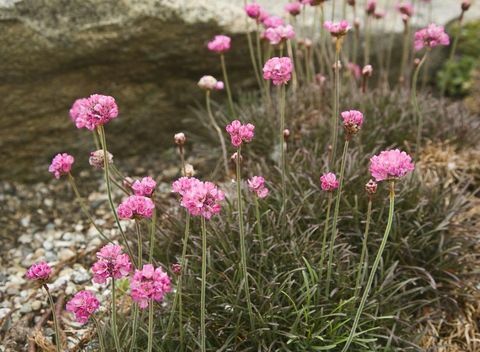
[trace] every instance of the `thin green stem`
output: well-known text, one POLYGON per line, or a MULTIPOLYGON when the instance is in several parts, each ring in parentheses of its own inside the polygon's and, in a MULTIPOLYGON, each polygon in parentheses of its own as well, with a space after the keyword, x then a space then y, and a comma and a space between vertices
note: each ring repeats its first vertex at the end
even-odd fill
POLYGON ((148 322, 148 337, 147 352, 152 352, 153 346, 153 321, 154 301, 151 299, 149 303, 148 322))
POLYGON ((365 274, 368 269, 368 240, 369 228, 371 220, 372 201, 370 197, 368 203, 367 216, 365 230, 362 243, 362 247, 360 259, 358 268, 354 298, 358 297, 359 292, 363 284, 365 274))
POLYGON ((330 221, 330 217, 331 207, 333 199, 333 193, 329 192, 328 196, 327 207, 326 217, 324 227, 322 238, 321 256, 320 259, 319 268, 320 272, 319 277, 319 282, 321 282, 323 274, 323 268, 325 257, 326 251, 327 235, 330 221))
MULTIPOLYGON (((155 244, 155 235, 156 229, 157 213, 156 208, 154 208, 153 211, 151 223, 150 230, 149 247, 150 245, 149 252, 149 263, 152 263, 154 250, 155 244)), ((152 201, 155 203, 153 194, 152 197, 152 201)))
MULTIPOLYGON (((112 276, 112 285, 111 292, 112 298, 111 307, 112 315, 111 319, 112 327, 112 333, 114 340, 115 348, 117 352, 121 351, 119 339, 117 329, 117 321, 116 300, 116 287, 115 280, 112 276)), ((132 346, 135 342, 134 339, 133 341, 132 339, 132 346)))
POLYGON ((339 102, 340 90, 340 74, 338 64, 341 48, 341 38, 338 38, 336 44, 335 56, 334 67, 334 76, 335 84, 333 92, 333 103, 332 116, 331 123, 333 127, 332 148, 330 159, 330 165, 333 165, 336 155, 337 144, 338 136, 339 102))
POLYGON ((329 254, 327 271, 326 286, 326 296, 328 297, 330 293, 331 276, 333 264, 333 260, 334 248, 337 232, 337 224, 342 193, 345 167, 348 149, 349 144, 349 140, 346 138, 345 142, 341 162, 341 166, 339 178, 339 187, 336 195, 334 212, 332 224, 332 228, 330 240, 329 254))
POLYGON ((204 217, 202 215, 201 219, 202 241, 202 254, 201 285, 201 329, 200 333, 201 347, 201 352, 206 352, 206 302, 205 298, 206 292, 206 281, 207 253, 206 222, 204 217))
POLYGON ((93 320, 96 327, 99 343, 101 352, 105 352, 105 344, 103 336, 103 331, 99 322, 96 317, 92 315, 92 320, 93 320))
POLYGON ((394 201, 395 197, 394 182, 392 179, 390 182, 389 207, 389 211, 388 220, 384 235, 376 256, 375 260, 371 269, 370 274, 361 299, 360 304, 357 310, 351 330, 348 338, 341 352, 347 352, 355 336, 357 327, 367 299, 370 292, 373 281, 377 270, 390 233, 393 221, 394 213, 394 201))
POLYGON ((243 280, 245 295, 250 321, 251 329, 254 330, 254 321, 252 305, 250 297, 250 293, 246 254, 245 234, 243 214, 243 203, 241 187, 241 146, 239 146, 237 150, 236 165, 236 181, 237 191, 238 213, 239 229, 240 241, 241 263, 241 269, 243 280))
POLYGON ((210 121, 212 125, 216 131, 221 144, 222 153, 225 175, 226 176, 227 176, 229 172, 226 143, 223 135, 222 131, 215 120, 211 109, 210 96, 210 90, 206 90, 206 103, 207 111, 210 121))
POLYGON ((140 268, 142 267, 143 256, 142 239, 141 227, 139 221, 137 220, 135 220, 135 224, 137 237, 137 267, 140 268))
POLYGON ((132 352, 136 345, 136 338, 138 326, 139 312, 139 308, 137 303, 133 303, 133 309, 132 334, 131 341, 129 351, 132 352))
POLYGON ((256 216, 257 226, 258 240, 260 244, 261 256, 262 259, 265 254, 264 242, 263 237, 263 232, 260 213, 260 208, 259 204, 258 197, 254 196, 255 208, 255 212, 256 216))
POLYGON ((62 344, 61 336, 60 334, 60 330, 56 314, 56 310, 52 295, 51 294, 47 284, 44 284, 43 286, 47 294, 52 314, 54 326, 56 342, 55 344, 56 350, 57 352, 61 352, 62 344))
POLYGON ((280 109, 280 124, 279 139, 279 143, 281 151, 281 171, 282 193, 282 207, 284 215, 286 211, 286 158, 284 138, 285 120, 286 91, 285 85, 281 85, 279 88, 279 95, 280 103, 279 101, 280 109))
POLYGON ((366 15, 365 20, 365 34, 364 53, 364 58, 363 62, 365 66, 366 65, 369 64, 370 50, 370 26, 371 22, 370 20, 370 16, 366 15))
POLYGON ((409 55, 410 38, 409 37, 410 30, 409 29, 409 22, 405 23, 403 42, 402 55, 400 71, 399 79, 399 83, 404 84, 406 80, 406 75, 407 63, 409 55))
POLYGON ((420 153, 421 147, 421 137, 423 126, 423 116, 420 109, 418 105, 417 94, 417 88, 418 74, 428 55, 428 51, 426 51, 424 55, 415 70, 412 81, 412 87, 411 96, 412 102, 416 117, 417 123, 416 147, 416 158, 418 159, 420 153))
POLYGON ((246 18, 246 25, 247 29, 246 31, 247 39, 249 50, 250 57, 255 75, 258 84, 260 89, 262 88, 262 84, 259 73, 259 67, 256 60, 254 50, 253 43, 250 31, 248 27, 249 27, 249 20, 247 16, 246 18))
POLYGON ((235 114, 234 106, 232 96, 230 85, 228 77, 224 54, 220 54, 222 72, 225 83, 225 88, 226 88, 229 106, 229 110, 230 116, 232 119, 235 114))
POLYGON ((126 236, 120 223, 117 212, 115 206, 113 202, 111 187, 109 172, 108 152, 107 149, 105 132, 102 125, 98 127, 98 131, 104 153, 104 176, 107 188, 107 193, 109 204, 115 219, 115 221, 120 232, 123 240, 127 249, 127 251, 132 261, 134 257, 126 236))

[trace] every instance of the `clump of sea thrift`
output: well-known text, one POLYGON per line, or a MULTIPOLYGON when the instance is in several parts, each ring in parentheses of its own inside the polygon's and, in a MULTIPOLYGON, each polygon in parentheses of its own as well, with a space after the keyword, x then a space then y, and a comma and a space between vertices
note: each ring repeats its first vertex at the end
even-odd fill
POLYGON ((171 281, 169 276, 159 267, 155 268, 150 264, 145 264, 141 270, 136 270, 130 282, 131 296, 134 301, 138 303, 139 307, 143 309, 147 308, 151 301, 161 302, 166 294, 171 291, 171 281))
MULTIPOLYGON (((97 169, 101 169, 104 168, 104 158, 105 152, 101 149, 90 153, 89 162, 89 164, 93 167, 97 169)), ((113 163, 113 155, 107 151, 107 155, 108 163, 111 164, 113 163)))
POLYGON ((344 128, 348 138, 356 134, 360 130, 364 120, 363 115, 360 111, 354 110, 348 110, 350 111, 345 111, 341 113, 341 114, 343 121, 344 128))
POLYGON ((41 261, 30 266, 25 275, 27 279, 35 281, 39 281, 46 282, 50 277, 52 270, 50 266, 44 261, 41 261))
POLYGON ((217 79, 212 76, 208 75, 204 75, 206 76, 202 76, 198 83, 198 85, 201 89, 208 90, 223 90, 224 88, 224 84, 222 81, 218 81, 217 79))
POLYGON ((273 57, 266 62, 263 68, 263 77, 267 80, 271 80, 273 84, 277 86, 280 85, 287 84, 290 79, 292 75, 293 65, 291 59, 288 57, 273 57))
POLYGON ((108 244, 101 248, 99 252, 96 255, 98 260, 92 265, 93 278, 93 282, 101 284, 105 283, 108 278, 119 279, 128 276, 131 270, 132 266, 128 255, 122 252, 122 248, 118 245, 112 244, 108 244))
POLYGON ((415 32, 414 39, 414 46, 416 51, 420 50, 425 47, 429 48, 433 48, 437 46, 447 46, 450 42, 448 34, 446 34, 443 26, 438 26, 432 23, 425 28, 415 32))
POLYGON ((77 128, 86 128, 90 130, 93 130, 98 127, 107 123, 118 116, 118 107, 114 98, 110 96, 94 94, 89 97, 76 100, 70 110, 70 117, 75 123, 77 128))
POLYGON ((66 175, 70 172, 73 164, 75 160, 73 156, 66 153, 59 153, 53 158, 48 170, 49 172, 53 174, 56 179, 59 179, 61 176, 66 175))
POLYGON ((117 210, 118 216, 122 219, 145 218, 151 218, 154 210, 155 206, 153 202, 150 198, 144 196, 132 195, 126 199, 118 206, 117 210))
POLYGON ((269 193, 268 189, 265 185, 265 179, 261 176, 254 176, 247 181, 249 189, 254 193, 255 193, 257 197, 262 199, 267 197, 269 193))
POLYGON ((231 38, 227 36, 223 35, 216 35, 208 44, 207 46, 210 51, 221 54, 226 52, 230 50, 231 44, 231 38))
POLYGON ((348 22, 349 21, 343 20, 339 22, 326 21, 324 24, 324 28, 328 30, 332 36, 337 38, 345 36, 347 33, 351 28, 351 27, 348 22))
POLYGON ((68 302, 66 306, 66 310, 74 314, 76 321, 82 324, 87 323, 90 317, 99 309, 100 303, 96 297, 91 291, 83 290, 76 293, 72 299, 68 302))
POLYGON ((385 180, 394 180, 403 177, 414 170, 414 165, 410 156, 406 152, 397 149, 393 150, 382 151, 379 155, 373 156, 370 160, 370 165, 369 169, 373 178, 378 182, 385 180))
POLYGON ((253 139, 255 126, 249 123, 243 125, 239 120, 235 120, 226 126, 226 130, 230 136, 232 145, 238 148, 243 143, 249 143, 253 139))
POLYGON ((140 196, 150 197, 154 194, 155 188, 157 184, 155 180, 152 179, 154 178, 147 176, 149 177, 144 177, 140 180, 136 180, 132 185, 131 187, 135 195, 140 196))
POLYGON ((321 184, 321 188, 322 190, 327 192, 331 192, 335 190, 339 187, 339 182, 335 174, 331 172, 330 172, 323 174, 320 178, 321 184))

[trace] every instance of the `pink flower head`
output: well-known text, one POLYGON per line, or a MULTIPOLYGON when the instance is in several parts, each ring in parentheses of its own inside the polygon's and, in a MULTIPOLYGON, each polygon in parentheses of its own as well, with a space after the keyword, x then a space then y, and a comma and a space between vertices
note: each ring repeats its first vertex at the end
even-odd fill
POLYGON ((339 182, 337 179, 335 174, 331 172, 323 174, 320 178, 321 184, 321 189, 324 191, 330 192, 336 190, 339 186, 339 182))
POLYGON ((277 16, 268 16, 262 20, 262 22, 265 28, 272 28, 280 26, 285 24, 284 20, 281 18, 277 16))
POLYGON ((376 9, 377 1, 375 0, 368 0, 366 6, 366 13, 369 15, 373 15, 376 9))
POLYGON ((287 12, 292 16, 296 16, 300 14, 302 5, 300 2, 296 1, 292 2, 290 2, 286 4, 284 8, 286 12, 287 12))
POLYGON ((217 81, 217 82, 214 89, 217 90, 223 90, 224 88, 224 82, 222 81, 217 81))
POLYGON ((347 33, 351 28, 351 27, 348 22, 349 21, 343 20, 339 22, 335 22, 327 21, 324 24, 324 28, 328 30, 332 36, 337 37, 341 37, 347 34, 347 33))
POLYGON ((96 255, 99 260, 92 265, 93 278, 93 282, 102 284, 105 283, 108 278, 112 278, 119 279, 128 276, 131 270, 131 263, 128 255, 123 253, 121 248, 119 245, 111 244, 106 244, 96 255))
POLYGON ((173 182, 172 187, 173 192, 177 193, 181 196, 183 197, 190 189, 202 182, 197 179, 193 177, 182 177, 177 180, 173 182))
POLYGON ((217 53, 222 54, 226 52, 230 49, 231 45, 231 38, 227 36, 223 35, 216 35, 213 40, 210 41, 207 46, 210 51, 217 53))
POLYGON ((47 281, 49 278, 51 274, 52 270, 51 267, 45 262, 44 261, 34 264, 27 270, 26 275, 27 279, 37 281, 47 281))
POLYGON ((468 11, 468 9, 469 9, 471 5, 471 1, 469 0, 463 0, 461 4, 461 8, 463 12, 468 11))
POLYGON ((412 17, 414 12, 413 5, 409 2, 405 2, 407 3, 401 3, 396 5, 396 9, 403 15, 410 17, 412 17))
POLYGON ((266 62, 263 68, 263 77, 267 80, 271 80, 273 84, 277 86, 279 85, 286 84, 291 78, 293 67, 292 60, 288 57, 273 57, 266 62))
POLYGON ((263 177, 259 176, 253 176, 252 178, 247 181, 249 189, 254 193, 260 198, 264 198, 268 196, 269 192, 268 188, 266 188, 265 184, 265 180, 263 177))
POLYGON ((147 308, 150 301, 154 301, 161 302, 166 294, 171 291, 171 281, 169 276, 159 267, 155 269, 152 264, 145 264, 141 270, 136 270, 135 273, 130 282, 131 296, 134 301, 138 303, 140 308, 144 309, 147 308))
POLYGON ((270 44, 272 45, 276 45, 282 42, 295 37, 295 32, 292 26, 290 25, 279 25, 281 26, 267 28, 264 34, 264 37, 269 40, 270 44))
POLYGON ((359 65, 351 62, 350 61, 347 65, 347 67, 350 72, 353 76, 354 78, 358 80, 361 76, 361 69, 359 65))
POLYGON ((69 300, 66 306, 66 310, 74 314, 76 321, 82 324, 86 324, 91 315, 95 313, 98 309, 100 305, 99 301, 92 292, 86 290, 82 290, 75 294, 73 298, 69 300))
POLYGON ((415 32, 414 39, 414 46, 416 51, 420 50, 424 47, 433 48, 440 45, 445 46, 450 44, 449 36, 445 32, 443 26, 438 26, 432 23, 425 28, 415 32))
POLYGON ((404 176, 414 170, 414 165, 410 156, 406 153, 398 149, 383 151, 378 155, 373 156, 370 160, 370 167, 369 167, 372 177, 378 182, 385 180, 397 179, 404 176))
POLYGON ((351 110, 349 111, 345 111, 341 113, 345 130, 348 136, 349 135, 353 135, 357 133, 360 129, 363 123, 363 114, 359 111, 355 110, 351 110))
POLYGON ((151 199, 147 197, 143 196, 136 195, 132 195, 126 199, 118 206, 117 210, 118 216, 122 219, 145 218, 151 218, 155 207, 155 205, 151 199))
POLYGON ((48 170, 49 172, 53 174, 56 179, 58 179, 63 175, 64 175, 68 174, 71 170, 72 166, 74 162, 74 157, 66 153, 62 153, 58 154, 53 158, 48 170))
POLYGON ((196 180, 199 182, 192 182, 190 189, 187 186, 183 191, 181 202, 181 206, 187 209, 192 216, 202 216, 207 219, 210 219, 213 215, 218 214, 221 210, 220 202, 224 200, 224 193, 220 190, 211 182, 203 182, 196 180))
POLYGON ((145 177, 140 180, 136 180, 132 185, 132 191, 133 189, 135 195, 140 196, 151 197, 154 192, 157 184, 153 178, 149 177, 145 177))
POLYGON ((73 105, 70 113, 72 120, 75 116, 75 123, 77 128, 85 128, 92 130, 99 126, 107 123, 118 116, 118 107, 113 97, 104 95, 94 94, 86 99, 78 99, 73 105))
POLYGON ((257 3, 253 2, 254 3, 246 4, 244 8, 247 15, 249 17, 253 19, 258 19, 260 16, 262 10, 261 6, 257 3))
POLYGON ((241 146, 243 142, 248 143, 253 139, 255 126, 249 123, 243 125, 239 120, 235 120, 226 126, 226 130, 229 134, 231 138, 231 142, 233 146, 237 147, 237 148, 241 146))

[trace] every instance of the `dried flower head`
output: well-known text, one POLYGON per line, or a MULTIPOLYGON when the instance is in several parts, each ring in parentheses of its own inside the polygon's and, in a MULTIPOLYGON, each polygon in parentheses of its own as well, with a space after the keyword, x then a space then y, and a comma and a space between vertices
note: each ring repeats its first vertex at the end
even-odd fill
POLYGON ((178 146, 182 146, 184 145, 186 141, 186 137, 184 133, 180 132, 181 133, 176 133, 174 136, 174 140, 175 144, 180 145, 178 146))
POLYGON ((66 310, 74 314, 76 321, 82 324, 87 323, 91 315, 93 315, 98 309, 100 305, 99 301, 92 292, 86 290, 82 290, 75 294, 72 299, 69 300, 66 306, 66 310))
MULTIPOLYGON (((104 151, 105 150, 101 149, 90 153, 89 162, 89 164, 93 167, 97 169, 100 169, 104 167, 104 151)), ((107 159, 109 164, 113 164, 113 155, 107 151, 107 159)))
POLYGON ((74 158, 74 157, 66 153, 59 153, 53 158, 48 170, 49 172, 53 174, 56 179, 59 179, 61 176, 66 175, 70 172, 75 159, 74 158))
POLYGON ((225 87, 222 81, 218 81, 217 79, 212 76, 208 75, 202 76, 197 85, 202 89, 211 91, 212 90, 221 90, 225 87))
POLYGON ((362 70, 362 75, 366 77, 371 77, 373 73, 373 69, 371 65, 365 65, 362 70))
POLYGON ((196 173, 194 168, 192 164, 187 163, 186 165, 185 163, 185 176, 187 177, 191 177, 195 176, 196 173))
POLYGON ((377 190, 378 184, 373 180, 371 179, 366 183, 365 188, 365 189, 368 195, 371 196, 375 194, 377 190))

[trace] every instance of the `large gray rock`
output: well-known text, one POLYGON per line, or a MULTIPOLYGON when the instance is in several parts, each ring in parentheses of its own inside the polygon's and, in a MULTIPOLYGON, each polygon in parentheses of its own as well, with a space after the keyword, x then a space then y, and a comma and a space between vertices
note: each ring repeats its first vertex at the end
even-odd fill
MULTIPOLYGON (((195 84, 201 75, 208 73, 220 76, 218 56, 208 53, 204 44, 218 32, 240 32, 245 22, 240 7, 227 2, 178 0, 0 0, 0 179, 37 180, 48 176, 47 168, 51 158, 56 152, 71 151, 84 165, 93 146, 89 131, 75 129, 68 116, 68 110, 74 100, 96 92, 116 97, 121 113, 120 118, 108 126, 110 149, 117 158, 135 153, 158 153, 171 143, 172 133, 182 126, 181 122, 188 112, 187 107, 202 96, 195 84)), ((249 60, 233 60, 235 56, 247 56, 243 36, 237 36, 232 53, 227 54, 231 72, 245 73, 249 60)))

